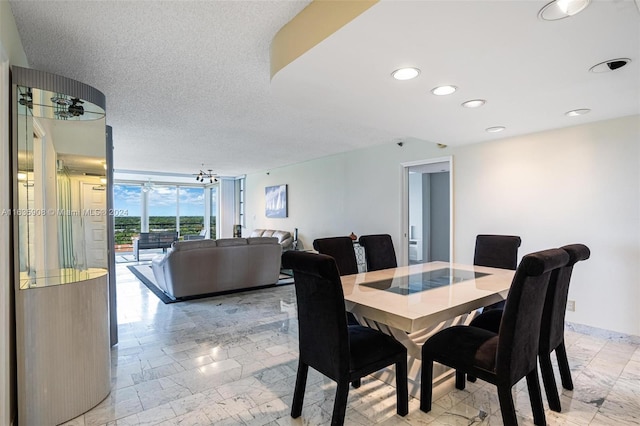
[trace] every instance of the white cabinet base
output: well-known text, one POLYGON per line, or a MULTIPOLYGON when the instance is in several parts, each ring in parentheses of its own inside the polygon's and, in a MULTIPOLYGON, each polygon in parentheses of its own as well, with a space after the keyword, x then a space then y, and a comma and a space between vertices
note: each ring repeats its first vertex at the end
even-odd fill
POLYGON ((110 393, 110 360, 107 271, 104 275, 83 281, 16 291, 16 328, 18 380, 18 416, 20 425, 56 425, 74 418, 91 409, 110 393))

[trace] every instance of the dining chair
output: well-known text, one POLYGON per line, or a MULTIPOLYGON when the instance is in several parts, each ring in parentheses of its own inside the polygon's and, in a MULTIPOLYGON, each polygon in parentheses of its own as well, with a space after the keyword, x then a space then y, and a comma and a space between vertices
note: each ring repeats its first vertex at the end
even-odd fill
POLYGON ((359 325, 347 325, 344 296, 341 282, 335 260, 330 256, 306 252, 289 251, 282 254, 283 266, 293 270, 298 313, 299 339, 299 361, 293 399, 291 415, 295 419, 301 415, 308 370, 309 366, 338 383, 331 422, 332 425, 343 425, 350 383, 390 365, 395 365, 396 383, 397 413, 403 417, 408 413, 407 352, 405 347, 392 337, 374 329, 359 325))
POLYGON ((518 236, 479 234, 476 238, 474 257, 474 265, 515 270, 517 266, 518 249, 521 244, 521 238, 518 236))
POLYGON ((433 365, 434 361, 456 369, 456 389, 465 389, 465 374, 469 374, 496 385, 504 425, 517 425, 517 421, 511 388, 525 376, 533 414, 534 422, 537 426, 546 424, 537 370, 537 358, 542 315, 547 289, 552 271, 566 265, 570 259, 568 253, 561 249, 549 249, 524 256, 515 273, 500 324, 498 333, 472 326, 454 326, 440 331, 429 338, 424 344, 422 350, 421 394, 420 409, 426 412, 431 411, 432 397, 433 365))
POLYGON ((328 255, 334 258, 340 275, 358 274, 357 260, 353 246, 353 240, 347 236, 343 237, 331 237, 316 239, 313 242, 313 246, 319 253, 328 255))
MULTIPOLYGON (((357 261, 351 237, 346 236, 342 237, 331 237, 316 239, 313 242, 313 248, 322 254, 328 255, 334 258, 339 272, 340 276, 345 275, 357 274, 358 270, 357 261)), ((359 323, 355 316, 350 311, 347 315, 348 322, 351 326, 359 323)), ((354 386, 358 387, 359 383, 355 381, 354 386)))
MULTIPOLYGON (((566 266, 557 270, 552 273, 546 295, 541 324, 540 338, 538 355, 541 373, 549 407, 553 411, 561 412, 561 405, 551 361, 551 353, 555 351, 563 388, 569 390, 574 389, 564 341, 565 315, 570 281, 574 265, 578 262, 590 258, 590 249, 584 244, 572 244, 561 247, 569 256, 569 261, 566 266)), ((493 310, 482 314, 473 320, 470 325, 496 332, 499 326, 503 310, 493 310)))
POLYGON ((573 391, 573 384, 564 341, 565 317, 569 287, 574 265, 578 262, 588 259, 590 255, 590 250, 585 244, 573 244, 560 247, 568 253, 570 259, 568 264, 558 272, 556 285, 548 289, 542 320, 539 353, 539 359, 542 377, 548 402, 551 410, 561 412, 561 406, 550 357, 551 352, 555 351, 563 388, 573 391))
POLYGON ((372 271, 397 267, 397 262, 396 255, 391 236, 387 234, 375 234, 373 235, 364 235, 359 238, 359 243, 365 250, 365 256, 368 271, 372 271))
MULTIPOLYGON (((474 265, 479 266, 516 270, 518 257, 518 249, 521 244, 521 238, 518 236, 504 235, 478 234, 476 238, 474 257, 474 265)), ((488 306, 484 307, 483 311, 487 311, 493 309, 499 309, 504 307, 504 301, 500 301, 488 306)))

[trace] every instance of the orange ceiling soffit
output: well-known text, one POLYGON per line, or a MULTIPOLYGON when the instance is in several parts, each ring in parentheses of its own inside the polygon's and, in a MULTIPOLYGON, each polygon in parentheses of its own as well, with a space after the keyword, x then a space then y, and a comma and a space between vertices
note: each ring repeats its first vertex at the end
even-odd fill
POLYGON ((361 0, 347 1, 325 0, 314 0, 279 31, 272 41, 270 53, 271 63, 271 79, 279 71, 293 61, 377 3, 380 0, 361 0))

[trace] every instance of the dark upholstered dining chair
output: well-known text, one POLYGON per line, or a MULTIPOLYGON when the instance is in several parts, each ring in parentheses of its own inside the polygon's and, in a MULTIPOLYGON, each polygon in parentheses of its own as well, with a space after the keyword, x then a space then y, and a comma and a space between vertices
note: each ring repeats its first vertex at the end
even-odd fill
POLYGON ((396 255, 391 236, 387 234, 375 234, 373 235, 364 235, 359 238, 359 243, 365 250, 365 254, 368 271, 372 271, 397 267, 397 262, 396 255))
POLYGON ((293 270, 298 313, 299 337, 299 361, 293 399, 291 415, 295 419, 301 415, 308 370, 311 367, 338 383, 337 387, 331 425, 342 425, 344 421, 349 387, 350 383, 395 363, 396 378, 397 412, 401 417, 408 413, 407 362, 407 349, 392 337, 373 329, 358 325, 347 325, 344 296, 340 278, 334 259, 326 255, 295 251, 289 251, 282 254, 283 266, 293 270))
POLYGON ((556 285, 548 290, 543 313, 541 331, 539 353, 539 359, 543 381, 550 409, 560 412, 561 406, 550 357, 551 352, 555 351, 563 387, 568 390, 573 390, 573 385, 564 342, 565 317, 569 286, 574 264, 590 257, 590 251, 588 247, 582 244, 573 244, 560 247, 568 253, 570 260, 566 267, 560 270, 557 277, 556 285))
POLYGON ((342 237, 331 237, 316 239, 313 242, 313 248, 322 254, 328 255, 334 258, 339 272, 340 276, 354 274, 358 273, 357 261, 353 245, 353 240, 347 236, 342 237))
MULTIPOLYGON (((561 412, 561 405, 551 362, 551 353, 555 351, 563 388, 573 390, 573 385, 564 342, 565 315, 570 281, 574 265, 578 262, 590 258, 590 249, 582 244, 572 244, 561 247, 569 256, 569 261, 566 266, 557 270, 552 273, 547 291, 542 318, 538 353, 541 373, 549 407, 553 411, 561 412)), ((503 312, 502 310, 492 310, 484 313, 474 319, 469 325, 497 332, 503 312)))
POLYGON ((521 244, 521 238, 518 236, 481 234, 476 237, 474 257, 474 265, 507 269, 512 270, 516 270, 517 266, 518 249, 521 244))
MULTIPOLYGON (((347 236, 342 237, 331 237, 316 239, 313 242, 314 249, 323 254, 333 257, 336 263, 340 276, 346 275, 357 274, 358 272, 357 260, 353 246, 353 240, 347 236)), ((351 325, 360 324, 352 313, 348 312, 347 315, 348 323, 351 325)), ((359 381, 354 382, 355 387, 359 387, 359 381)))
POLYGON ((435 361, 456 369, 456 388, 465 389, 465 372, 495 385, 496 384, 504 425, 517 425, 514 403, 511 392, 512 387, 525 376, 535 424, 540 425, 546 424, 537 370, 537 358, 542 315, 548 284, 553 270, 563 267, 569 262, 569 255, 562 249, 549 249, 524 256, 516 271, 510 289, 498 333, 472 326, 454 326, 443 330, 430 337, 422 347, 421 403, 420 409, 427 412, 431 410, 432 397, 433 363, 435 361))
MULTIPOLYGON (((499 268, 513 270, 517 270, 518 250, 521 244, 521 240, 520 236, 501 235, 479 234, 476 238, 474 257, 474 265, 481 266, 499 268)), ((504 308, 505 301, 500 301, 488 306, 484 308, 484 311, 504 308)))

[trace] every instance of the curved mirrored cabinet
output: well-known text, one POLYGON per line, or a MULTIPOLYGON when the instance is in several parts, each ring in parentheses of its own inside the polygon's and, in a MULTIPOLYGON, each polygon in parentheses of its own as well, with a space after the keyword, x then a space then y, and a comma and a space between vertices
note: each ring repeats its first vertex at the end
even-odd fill
POLYGON ((106 223, 106 175, 105 112, 103 107, 73 95, 17 84, 15 88, 16 92, 15 140, 16 194, 13 212, 17 225, 18 265, 21 289, 63 284, 88 279, 106 271, 107 266, 106 223))
POLYGON ((110 248, 108 244, 109 224, 107 197, 109 187, 108 174, 105 105, 105 96, 96 89, 73 80, 35 70, 13 67, 11 71, 12 91, 12 133, 13 203, 11 211, 13 230, 16 324, 16 344, 18 375, 18 413, 20 423, 42 425, 63 423, 89 410, 108 395, 110 388, 109 302, 108 277, 110 248))

